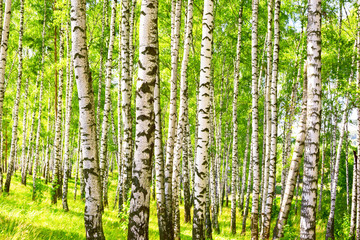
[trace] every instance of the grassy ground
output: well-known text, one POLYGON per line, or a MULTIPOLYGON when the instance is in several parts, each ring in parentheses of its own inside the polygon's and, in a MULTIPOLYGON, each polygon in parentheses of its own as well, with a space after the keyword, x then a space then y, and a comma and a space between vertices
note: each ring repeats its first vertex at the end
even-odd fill
MULTIPOLYGON (((41 182, 39 186, 40 196, 37 201, 31 201, 32 191, 32 178, 28 177, 28 186, 21 186, 19 172, 13 178, 9 195, 3 194, 0 198, 0 239, 47 239, 85 239, 85 233, 83 216, 84 204, 79 198, 74 202, 73 197, 74 179, 70 179, 69 192, 69 212, 63 212, 61 200, 55 205, 51 205, 50 200, 50 185, 46 185, 41 182)), ((116 188, 117 176, 113 175, 111 178, 109 192, 109 199, 110 207, 106 208, 103 217, 103 223, 106 239, 126 239, 127 231, 127 219, 120 220, 117 214, 117 209, 113 210, 113 206, 116 188)), ((242 217, 237 213, 237 235, 231 235, 230 230, 230 208, 225 207, 222 214, 219 219, 220 229, 220 234, 213 234, 213 239, 250 239, 250 218, 247 222, 247 231, 245 236, 240 236, 242 217)), ((149 239, 159 239, 158 234, 156 207, 155 201, 152 200, 149 233, 149 239)), ((286 228, 286 239, 296 239, 299 232, 298 215, 289 219, 289 223, 286 228)), ((181 205, 181 239, 191 239, 192 227, 191 223, 185 224, 183 220, 183 205, 181 205)), ((324 227, 321 223, 318 232, 318 239, 324 239, 323 231, 324 227)))

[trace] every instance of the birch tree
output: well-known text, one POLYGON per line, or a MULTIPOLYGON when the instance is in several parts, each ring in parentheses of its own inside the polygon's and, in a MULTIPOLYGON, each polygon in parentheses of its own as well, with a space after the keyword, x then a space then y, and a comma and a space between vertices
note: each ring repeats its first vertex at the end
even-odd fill
POLYGON ((123 194, 124 198, 124 202, 126 203, 128 198, 128 193, 130 189, 131 185, 132 163, 131 153, 132 145, 132 130, 131 107, 131 98, 132 80, 130 74, 130 48, 129 37, 130 27, 129 23, 130 13, 130 0, 123 0, 121 10, 122 8, 121 27, 121 63, 121 82, 122 104, 122 120, 124 127, 124 133, 122 146, 123 158, 124 169, 123 174, 124 174, 123 178, 124 190, 123 194))
POLYGON ((5 14, 1 33, 2 35, 1 39, 0 54, 0 127, 2 126, 3 108, 4 98, 6 86, 5 88, 5 77, 6 63, 7 57, 8 43, 10 26, 11 12, 11 5, 12 1, 10 0, 6 0, 5 3, 5 14))
POLYGON ((238 125, 237 107, 238 103, 238 93, 240 73, 240 66, 241 44, 242 22, 242 16, 243 8, 241 5, 239 12, 238 28, 237 45, 237 50, 235 66, 234 83, 233 101, 232 112, 233 133, 232 162, 232 181, 231 186, 232 190, 231 209, 231 230, 232 234, 236 234, 236 184, 238 165, 238 125))
POLYGON ((80 121, 81 143, 83 167, 83 172, 85 183, 85 211, 84 215, 86 235, 87 239, 105 239, 102 224, 101 201, 101 186, 99 176, 98 155, 97 151, 96 136, 94 94, 92 88, 92 82, 88 59, 88 54, 86 42, 86 4, 85 0, 71 0, 71 19, 72 41, 72 56, 74 64, 75 77, 77 85, 79 103, 80 121))
POLYGON ((158 15, 158 4, 157 0, 143 0, 140 11, 145 13, 140 15, 139 55, 139 64, 143 67, 139 68, 137 85, 136 104, 136 118, 137 122, 135 142, 136 146, 134 155, 134 159, 132 192, 130 202, 130 208, 128 230, 128 239, 137 239, 144 240, 149 238, 148 234, 150 205, 150 196, 151 170, 152 166, 151 162, 154 148, 154 107, 153 103, 154 97, 154 89, 158 68, 158 27, 157 23, 158 15))
MULTIPOLYGON (((18 114, 20 101, 21 87, 22 80, 23 62, 23 47, 22 43, 23 37, 24 15, 24 0, 21 0, 20 5, 20 18, 19 41, 19 48, 18 46, 19 56, 18 75, 16 87, 16 93, 14 106, 13 111, 13 120, 12 133, 10 153, 9 159, 9 163, 7 171, 7 175, 4 187, 4 191, 8 193, 10 189, 11 178, 15 169, 16 160, 15 155, 15 151, 17 143, 18 119, 18 114)), ((5 50, 5 59, 1 58, 0 65, 0 122, 2 121, 2 117, 3 99, 4 92, 1 91, 1 87, 2 77, 5 77, 2 73, 2 69, 3 67, 5 72, 7 41, 5 44, 4 42, 5 38, 7 40, 8 36, 4 36, 3 32, 2 41, 2 45, 0 49, 0 57, 4 57, 3 56, 5 50), (4 43, 6 46, 3 46, 4 43)), ((4 23, 4 28, 5 32, 10 30, 5 28, 10 26, 5 26, 7 19, 10 20, 10 15, 6 11, 6 15, 4 23)), ((11 1, 7 1, 5 6, 5 12, 9 3, 11 5, 11 1)), ((10 11, 10 9, 7 10, 10 11)))
POLYGON ((259 164, 258 141, 258 72, 257 65, 258 57, 257 53, 258 45, 258 14, 259 0, 253 0, 252 5, 252 27, 251 32, 252 40, 252 48, 251 52, 252 56, 252 153, 253 175, 253 179, 252 208, 251 212, 252 216, 251 223, 251 239, 258 239, 258 217, 259 195, 259 185, 260 181, 259 176, 259 164))
MULTIPOLYGON (((57 97, 57 114, 55 114, 55 126, 54 149, 54 162, 52 178, 52 185, 51 200, 52 204, 57 204, 57 199, 61 197, 61 178, 60 174, 61 170, 61 164, 62 156, 61 145, 62 133, 61 129, 62 117, 62 106, 63 84, 63 69, 64 68, 60 67, 58 77, 59 77, 59 81, 57 97)), ((63 26, 60 26, 59 37, 59 48, 60 62, 64 57, 64 45, 63 26)))
MULTIPOLYGON (((177 127, 177 132, 176 136, 174 157, 173 162, 172 185, 173 212, 174 226, 174 239, 180 239, 180 217, 179 202, 180 180, 180 167, 181 153, 183 153, 183 161, 184 159, 184 151, 181 150, 186 143, 183 141, 186 136, 185 132, 186 130, 186 125, 188 109, 188 95, 187 70, 189 59, 189 53, 191 41, 192 33, 192 26, 193 4, 193 0, 188 0, 187 11, 187 16, 185 30, 185 37, 183 58, 181 66, 180 96, 180 104, 179 119, 177 127)), ((177 1, 180 9, 176 9, 181 13, 181 1, 177 1)), ((175 24, 180 27, 180 15, 176 18, 179 22, 175 24)), ((177 36, 178 39, 181 36, 177 36)), ((176 97, 174 100, 176 101, 176 97)))
POLYGON ((102 122, 102 130, 100 148, 100 179, 102 184, 103 202, 104 206, 108 206, 108 201, 105 197, 104 191, 105 193, 107 186, 105 179, 107 164, 106 165, 107 159, 107 147, 109 124, 109 120, 110 116, 109 116, 111 105, 111 91, 112 69, 112 62, 114 45, 115 37, 115 24, 116 14, 117 0, 114 0, 112 4, 111 18, 110 29, 110 37, 108 51, 108 55, 106 63, 106 67, 105 90, 105 99, 104 112, 102 122))
POLYGON ((320 127, 321 123, 320 119, 321 107, 321 0, 309 0, 308 5, 307 47, 308 74, 308 102, 307 121, 304 160, 304 168, 303 185, 302 200, 300 224, 300 239, 316 239, 316 213, 317 185, 318 173, 317 169, 319 145, 320 127))
POLYGON ((173 221, 173 209, 172 204, 173 194, 172 189, 174 148, 175 146, 175 137, 177 117, 177 76, 179 48, 180 37, 181 15, 181 5, 182 1, 178 0, 172 0, 172 5, 173 17, 171 18, 173 27, 172 26, 171 43, 171 75, 170 79, 171 85, 170 100, 169 121, 167 142, 166 149, 165 181, 165 195, 167 223, 167 233, 169 234, 168 238, 169 240, 173 239, 174 232, 173 221))
POLYGON ((295 188, 296 182, 297 177, 299 173, 300 163, 304 153, 304 146, 306 134, 307 108, 307 66, 305 62, 304 72, 302 108, 301 113, 299 125, 299 131, 297 135, 295 144, 294 151, 290 165, 289 171, 287 175, 287 178, 284 191, 284 195, 280 206, 280 210, 278 216, 274 229, 273 239, 280 239, 283 235, 284 227, 285 227, 290 210, 295 188))
POLYGON ((272 68, 271 91, 270 90, 271 98, 271 135, 269 167, 269 172, 268 189, 266 198, 265 215, 263 225, 263 236, 266 240, 270 238, 270 225, 274 194, 276 182, 276 171, 277 149, 277 130, 278 126, 277 117, 277 84, 278 72, 279 52, 280 30, 279 22, 280 8, 281 0, 275 0, 274 19, 274 38, 273 61, 272 68))
POLYGON ((194 197, 194 202, 193 225, 192 236, 195 240, 204 238, 204 222, 206 191, 206 187, 208 183, 208 154, 209 132, 210 124, 209 120, 211 72, 212 45, 214 22, 214 0, 205 0, 204 4, 202 32, 202 42, 200 64, 201 71, 200 72, 199 95, 199 100, 198 104, 199 108, 198 113, 199 124, 198 129, 198 134, 197 153, 195 163, 195 174, 194 197))
POLYGON ((44 18, 43 22, 42 39, 42 54, 41 63, 40 84, 39 105, 39 110, 38 108, 39 113, 37 131, 36 135, 35 152, 34 164, 33 179, 33 195, 32 197, 34 201, 36 197, 36 183, 37 167, 39 159, 39 155, 40 135, 41 127, 42 107, 43 87, 44 72, 44 68, 45 48, 45 37, 46 17, 46 3, 44 0, 44 18))
POLYGON ((67 201, 68 185, 68 179, 70 175, 71 170, 69 165, 70 165, 70 148, 69 144, 70 132, 70 126, 72 107, 73 83, 74 85, 73 76, 73 63, 71 55, 70 34, 69 34, 71 27, 69 22, 67 25, 67 30, 68 30, 66 35, 67 39, 67 75, 66 98, 65 123, 64 136, 65 134, 64 141, 64 161, 63 184, 62 198, 63 210, 68 211, 69 209, 67 201))

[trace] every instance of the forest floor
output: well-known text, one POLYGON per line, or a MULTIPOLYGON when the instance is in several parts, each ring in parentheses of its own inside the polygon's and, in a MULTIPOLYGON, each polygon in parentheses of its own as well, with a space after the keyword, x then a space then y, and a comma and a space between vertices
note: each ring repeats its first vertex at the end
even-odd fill
MULTIPOLYGON (((50 194, 51 184, 45 185, 42 179, 38 185, 38 199, 32 202, 32 177, 28 176, 27 182, 27 186, 21 185, 21 177, 18 171, 13 177, 10 189, 10 195, 2 194, 0 197, 0 240, 20 239, 27 240, 44 239, 48 240, 53 239, 85 239, 85 232, 83 216, 84 207, 84 203, 80 198, 80 192, 78 186, 77 201, 73 201, 74 195, 74 178, 70 179, 68 201, 70 212, 63 212, 61 198, 56 205, 51 205, 50 198, 50 194)), ((109 199, 109 207, 106 208, 103 217, 103 225, 106 239, 110 240, 115 239, 126 239, 127 233, 127 216, 122 216, 119 219, 117 209, 113 209, 117 179, 117 174, 110 174, 109 199)), ((229 203, 229 207, 224 207, 222 213, 219 218, 220 234, 213 233, 213 239, 225 240, 232 239, 250 239, 250 212, 247 222, 247 231, 244 236, 240 236, 242 220, 242 216, 237 212, 237 235, 231 235, 230 228, 230 220, 231 216, 229 203)), ((152 199, 151 203, 149 233, 149 239, 159 239, 156 211, 156 203, 152 199)), ((285 228, 286 232, 285 239, 297 239, 299 235, 299 214, 290 218, 289 223, 285 228)), ((183 222, 183 205, 180 205, 181 219, 181 239, 191 239, 192 231, 192 224, 183 222)), ((324 224, 319 224, 317 231, 317 239, 324 239, 325 229, 324 224)), ((277 218, 273 215, 273 219, 277 218)))

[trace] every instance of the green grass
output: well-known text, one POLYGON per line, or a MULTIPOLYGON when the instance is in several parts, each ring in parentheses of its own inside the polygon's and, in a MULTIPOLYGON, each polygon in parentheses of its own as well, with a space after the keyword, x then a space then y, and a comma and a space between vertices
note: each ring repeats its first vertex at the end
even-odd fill
MULTIPOLYGON (((17 239, 85 239, 85 232, 83 216, 84 204, 78 197, 76 201, 73 200, 74 179, 70 179, 68 201, 70 212, 64 212, 62 208, 61 198, 56 205, 51 205, 50 198, 50 189, 51 185, 45 185, 41 179, 39 185, 40 190, 39 194, 40 198, 36 201, 31 201, 32 193, 32 178, 28 177, 27 186, 22 186, 19 172, 13 177, 9 194, 2 194, 0 197, 0 239, 4 240, 17 239)), ((113 210, 117 179, 116 174, 110 175, 109 198, 110 207, 107 207, 103 215, 103 225, 106 239, 126 239, 127 233, 127 219, 119 220, 117 209, 113 210)), ((222 214, 219 218, 220 234, 213 233, 213 239, 225 240, 232 239, 250 239, 250 218, 248 218, 247 225, 247 231, 245 236, 240 236, 242 219, 239 213, 237 213, 237 235, 231 235, 230 228, 230 221, 231 215, 229 207, 224 207, 222 214)), ((149 232, 149 239, 159 239, 156 211, 156 205, 155 201, 151 201, 149 232)), ((285 239, 295 239, 299 234, 299 214, 290 217, 286 230, 285 239)), ((181 219, 181 239, 192 239, 192 224, 183 222, 183 205, 180 205, 181 219)), ((318 226, 318 239, 324 239, 325 222, 321 222, 318 226)))

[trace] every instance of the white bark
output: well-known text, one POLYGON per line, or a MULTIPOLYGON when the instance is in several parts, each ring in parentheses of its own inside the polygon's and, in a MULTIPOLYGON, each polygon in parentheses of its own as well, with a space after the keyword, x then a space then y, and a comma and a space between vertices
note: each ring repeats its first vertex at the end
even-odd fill
POLYGON ((172 183, 173 164, 175 141, 175 137, 177 117, 177 85, 179 45, 180 39, 181 13, 181 8, 182 0, 176 0, 175 9, 171 9, 174 11, 173 23, 174 27, 172 30, 171 41, 172 41, 171 50, 171 75, 170 80, 171 84, 170 101, 169 122, 168 131, 168 135, 166 148, 165 183, 165 195, 167 218, 167 231, 169 240, 173 239, 173 234, 174 230, 173 223, 172 194, 172 183))
MULTIPOLYGON (((22 41, 23 33, 23 28, 24 22, 23 18, 24 12, 24 0, 22 0, 20 8, 20 19, 19 42, 19 56, 18 75, 15 100, 13 111, 13 118, 12 135, 11 142, 10 155, 8 161, 7 177, 6 178, 4 189, 5 192, 9 192, 10 188, 11 178, 15 168, 15 164, 16 160, 15 156, 15 152, 17 144, 18 113, 20 100, 21 88, 22 77, 23 55, 22 41)), ((1 91, 1 85, 3 85, 3 79, 5 71, 6 58, 7 42, 8 34, 9 30, 9 26, 7 26, 7 30, 5 24, 8 18, 10 22, 10 13, 8 14, 6 10, 11 11, 11 9, 7 9, 8 5, 8 2, 11 4, 11 1, 8 1, 6 3, 5 9, 6 17, 4 23, 4 32, 2 37, 2 41, 0 51, 0 58, 1 56, 0 65, 0 122, 2 121, 3 99, 4 95, 4 91, 1 91), (5 44, 4 39, 7 39, 5 44), (5 49, 5 56, 3 55, 5 49), (7 31, 7 36, 5 36, 7 31), (1 71, 4 70, 4 73, 1 71)))
POLYGON ((258 14, 259 0, 253 0, 252 7, 252 54, 252 117, 252 153, 253 175, 253 182, 252 207, 251 214, 252 212, 251 227, 251 239, 258 239, 258 218, 259 196, 259 188, 260 178, 259 180, 260 173, 259 164, 258 141, 258 68, 257 64, 258 56, 257 52, 258 48, 258 14))
POLYGON ((12 1, 10 0, 6 0, 5 3, 5 15, 3 23, 2 30, 0 52, 0 125, 1 127, 3 112, 3 105, 6 86, 5 88, 5 75, 8 45, 9 31, 10 27, 11 9, 11 5, 12 1))
POLYGON ((85 0, 71 0, 72 55, 74 63, 75 78, 77 83, 80 118, 81 143, 83 167, 83 174, 85 182, 85 211, 84 215, 86 235, 87 239, 105 239, 102 226, 101 199, 101 186, 99 177, 98 154, 96 140, 96 125, 95 118, 94 95, 92 88, 92 81, 88 61, 88 55, 86 41, 86 4, 85 0))
POLYGON ((149 239, 148 230, 149 226, 150 196, 151 170, 152 166, 151 162, 154 148, 154 133, 155 128, 154 117, 154 90, 158 68, 158 27, 157 23, 158 15, 158 0, 142 0, 141 10, 140 21, 139 50, 139 64, 140 66, 138 74, 136 101, 136 123, 137 121, 135 140, 136 145, 135 149, 132 179, 132 192, 130 202, 130 208, 128 230, 128 240, 137 239, 142 240, 149 239))
POLYGON ((42 67, 40 75, 40 86, 39 103, 39 107, 38 111, 39 111, 38 119, 38 123, 36 136, 34 165, 33 176, 33 195, 32 197, 34 201, 36 198, 36 185, 37 167, 39 159, 39 155, 40 135, 41 127, 42 107, 43 88, 44 72, 44 67, 45 47, 45 37, 46 17, 46 3, 44 0, 44 18, 43 22, 42 39, 42 54, 41 67, 42 67))
POLYGON ((305 144, 304 163, 303 190, 302 195, 302 200, 300 224, 300 239, 316 239, 316 206, 317 200, 318 160, 319 142, 321 119, 320 120, 321 106, 321 0, 309 0, 308 13, 307 40, 307 53, 308 69, 307 73, 308 79, 308 96, 307 127, 305 144))
POLYGON ((67 36, 66 34, 67 40, 67 81, 66 92, 65 125, 64 136, 65 134, 64 141, 64 161, 63 184, 63 192, 62 197, 63 209, 68 212, 69 208, 67 202, 68 183, 68 179, 70 175, 71 171, 70 164, 70 155, 69 144, 70 126, 72 107, 73 83, 74 85, 73 76, 73 63, 70 48, 70 34, 69 34, 71 27, 69 22, 67 29, 67 36))
POLYGON ((112 4, 111 18, 110 31, 110 37, 108 51, 108 55, 106 63, 106 67, 105 90, 105 99, 104 112, 102 122, 102 130, 100 148, 100 178, 102 185, 103 198, 103 202, 104 206, 108 205, 107 199, 104 196, 105 188, 107 188, 105 178, 107 166, 106 161, 107 163, 107 145, 109 126, 109 122, 110 114, 109 116, 111 105, 111 87, 112 73, 113 53, 115 37, 115 26, 116 14, 117 0, 114 0, 112 4))
POLYGON ((199 108, 198 115, 199 122, 198 133, 197 153, 196 157, 195 166, 194 206, 193 221, 193 232, 192 236, 194 240, 203 239, 204 235, 204 227, 203 229, 204 221, 206 192, 206 188, 208 183, 208 154, 209 132, 210 124, 209 119, 210 97, 211 60, 212 56, 212 45, 214 22, 214 0, 205 0, 204 4, 202 32, 202 41, 200 65, 201 69, 200 73, 199 94, 199 100, 198 104, 199 108))

